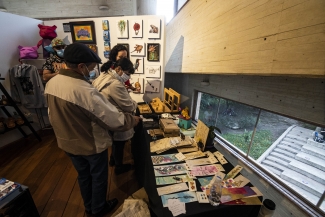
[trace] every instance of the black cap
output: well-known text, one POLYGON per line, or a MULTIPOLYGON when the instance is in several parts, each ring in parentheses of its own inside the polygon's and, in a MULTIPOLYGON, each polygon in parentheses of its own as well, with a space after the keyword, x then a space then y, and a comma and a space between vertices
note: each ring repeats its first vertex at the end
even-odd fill
POLYGON ((99 58, 97 54, 84 44, 80 43, 74 43, 67 46, 64 51, 64 59, 69 63, 79 64, 80 63, 89 63, 93 62, 97 63, 101 63, 101 59, 99 58))
POLYGON ((276 205, 273 201, 269 199, 265 199, 263 202, 263 205, 270 210, 275 210, 276 206, 276 205))

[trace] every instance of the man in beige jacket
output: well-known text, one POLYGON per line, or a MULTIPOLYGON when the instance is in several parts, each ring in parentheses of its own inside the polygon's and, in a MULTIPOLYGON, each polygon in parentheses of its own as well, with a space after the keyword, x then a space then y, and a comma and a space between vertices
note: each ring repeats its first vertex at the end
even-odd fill
POLYGON ((78 180, 87 216, 103 216, 112 210, 118 202, 116 198, 106 201, 108 173, 108 153, 107 149, 112 143, 112 139, 108 131, 123 131, 128 130, 137 125, 140 119, 134 116, 120 112, 91 85, 86 81, 89 74, 97 64, 101 62, 100 58, 90 49, 86 45, 78 43, 70 44, 65 50, 64 57, 68 69, 61 69, 59 74, 53 78, 47 83, 45 91, 48 103, 48 109, 50 121, 56 135, 58 146, 65 151, 70 158, 78 173, 78 180))

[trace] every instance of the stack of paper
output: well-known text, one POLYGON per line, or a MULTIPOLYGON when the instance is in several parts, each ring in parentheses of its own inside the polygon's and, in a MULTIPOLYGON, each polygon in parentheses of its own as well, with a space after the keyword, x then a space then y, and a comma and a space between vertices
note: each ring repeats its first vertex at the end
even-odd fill
POLYGON ((173 216, 177 216, 181 214, 186 214, 185 203, 178 201, 180 200, 175 199, 171 199, 169 200, 168 201, 168 207, 171 212, 172 212, 173 216))

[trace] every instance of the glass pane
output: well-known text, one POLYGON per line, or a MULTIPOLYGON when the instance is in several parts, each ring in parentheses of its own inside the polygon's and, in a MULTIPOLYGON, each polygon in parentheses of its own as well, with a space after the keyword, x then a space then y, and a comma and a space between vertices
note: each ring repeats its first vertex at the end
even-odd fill
POLYGON ((217 122, 216 126, 220 129, 222 133, 221 136, 235 146, 241 150, 245 153, 247 153, 251 138, 254 127, 255 126, 259 111, 259 109, 236 102, 229 100, 224 99, 220 99, 220 103, 217 115, 217 122))
POLYGON ((173 18, 174 14, 174 0, 157 0, 156 9, 156 15, 164 15, 166 18, 166 23, 167 23, 173 18))
POLYGON ((318 201, 325 189, 325 167, 324 163, 325 157, 325 144, 324 140, 325 132, 324 128, 286 117, 266 111, 262 111, 260 117, 259 122, 257 126, 256 135, 253 140, 252 148, 249 154, 252 158, 256 159, 258 163, 266 169, 274 174, 288 186, 301 195, 309 201, 316 205, 318 201))
POLYGON ((209 94, 203 93, 199 93, 197 107, 197 111, 195 119, 197 120, 198 119, 208 126, 215 126, 217 114, 217 111, 220 98, 217 97, 209 94))
POLYGON ((176 10, 180 10, 180 8, 188 1, 186 0, 178 0, 178 9, 176 10))

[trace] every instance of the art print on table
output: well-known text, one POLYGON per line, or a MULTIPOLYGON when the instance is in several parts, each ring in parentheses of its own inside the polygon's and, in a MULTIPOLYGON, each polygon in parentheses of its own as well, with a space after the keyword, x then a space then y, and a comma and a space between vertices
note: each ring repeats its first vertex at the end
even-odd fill
POLYGON ((147 60, 150 61, 159 62, 160 60, 160 44, 158 43, 148 43, 147 46, 147 51, 148 49, 147 56, 147 60))
POLYGON ((145 92, 160 92, 160 85, 161 81, 159 80, 146 80, 145 87, 145 92))
POLYGON ((105 30, 104 32, 103 30, 103 40, 106 41, 110 42, 110 34, 109 30, 105 30))
POLYGON ((175 154, 168 154, 166 155, 161 155, 151 156, 151 158, 154 166, 155 165, 166 164, 178 162, 180 161, 175 157, 175 154))
POLYGON ((162 201, 163 205, 163 207, 167 207, 169 198, 170 199, 177 199, 181 202, 186 203, 194 202, 197 201, 196 193, 195 192, 185 191, 187 192, 182 192, 173 194, 165 195, 161 196, 162 201))
POLYGON ((202 187, 203 186, 209 185, 209 184, 211 180, 212 180, 214 176, 207 176, 209 177, 199 178, 198 179, 198 180, 202 187))
POLYGON ((134 76, 130 76, 132 77, 128 80, 130 80, 130 84, 132 84, 135 88, 136 89, 132 92, 138 94, 144 93, 144 79, 139 77, 134 76))
POLYGON ((184 164, 171 164, 173 165, 156 166, 154 166, 155 177, 156 176, 168 176, 180 174, 186 174, 187 172, 187 170, 184 164))
POLYGON ((191 167, 192 166, 204 165, 207 164, 211 164, 208 158, 199 158, 201 159, 187 160, 186 159, 186 163, 191 167))
POLYGON ((131 43, 131 48, 130 52, 132 56, 145 56, 145 43, 136 42, 132 44, 131 43))
POLYGON ((190 174, 194 176, 207 176, 216 174, 218 172, 217 168, 213 165, 208 165, 206 166, 201 166, 191 167, 191 169, 190 174))
POLYGON ((144 58, 140 57, 135 57, 131 56, 130 59, 133 64, 135 70, 134 74, 144 74, 144 58))
POLYGON ((142 38, 143 36, 143 21, 139 19, 135 19, 137 20, 131 20, 130 23, 130 29, 131 37, 134 38, 142 38))
POLYGON ((128 31, 128 20, 127 20, 122 19, 118 20, 116 25, 117 29, 117 37, 120 39, 127 39, 129 38, 128 31))
POLYGON ((161 35, 161 20, 159 19, 148 19, 148 38, 151 39, 160 39, 161 35))
POLYGON ((168 176, 158 177, 154 178, 156 179, 156 184, 159 185, 163 185, 179 183, 192 181, 194 180, 186 175, 176 175, 174 176, 168 176))
POLYGON ((130 56, 130 51, 129 44, 125 43, 118 43, 118 45, 123 45, 127 50, 127 56, 128 60, 130 58, 129 54, 130 56))
POLYGON ((105 30, 109 30, 109 27, 108 20, 102 20, 102 29, 105 30))
POLYGON ((145 73, 147 78, 160 78, 161 76, 161 69, 160 65, 152 65, 148 66, 148 64, 145 68, 145 73))

